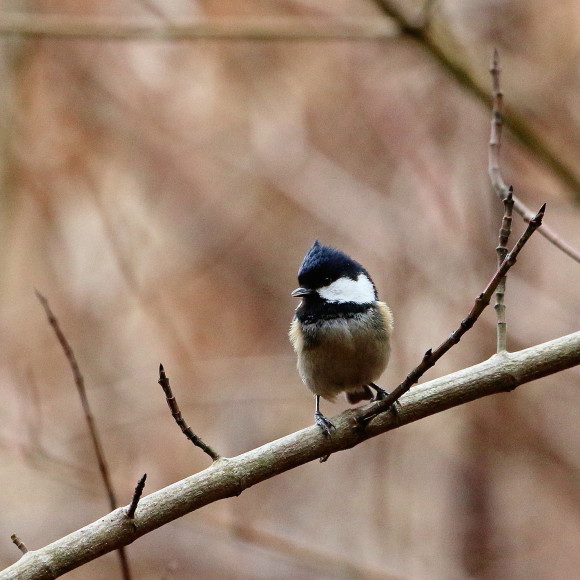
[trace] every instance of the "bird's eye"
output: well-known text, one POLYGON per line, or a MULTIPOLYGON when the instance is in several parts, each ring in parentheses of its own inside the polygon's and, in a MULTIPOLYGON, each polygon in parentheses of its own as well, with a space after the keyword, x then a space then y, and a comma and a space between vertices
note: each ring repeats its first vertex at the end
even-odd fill
POLYGON ((323 280, 323 286, 327 286, 331 284, 332 280, 330 277, 325 277, 323 280))

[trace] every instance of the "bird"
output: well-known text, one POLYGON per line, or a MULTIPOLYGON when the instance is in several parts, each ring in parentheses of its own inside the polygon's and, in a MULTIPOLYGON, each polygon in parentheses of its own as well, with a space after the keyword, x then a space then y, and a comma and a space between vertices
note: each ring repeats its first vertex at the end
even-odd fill
POLYGON ((375 384, 387 366, 390 354, 390 341, 393 328, 393 315, 386 303, 379 301, 375 285, 370 275, 363 266, 338 249, 321 244, 317 239, 304 257, 298 272, 299 287, 290 294, 301 299, 291 323, 289 337, 297 356, 297 368, 302 381, 314 393, 315 403, 314 421, 327 436, 336 426, 320 412, 320 398, 333 402, 338 394, 345 392, 347 400, 352 404, 373 399, 373 389, 376 393, 375 400, 383 399, 388 393, 375 384))

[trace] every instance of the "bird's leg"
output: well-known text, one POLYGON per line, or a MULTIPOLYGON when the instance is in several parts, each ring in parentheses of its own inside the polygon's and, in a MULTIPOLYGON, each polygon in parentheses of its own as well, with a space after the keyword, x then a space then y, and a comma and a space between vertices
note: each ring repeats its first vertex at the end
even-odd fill
MULTIPOLYGON (((378 401, 384 399, 389 393, 374 383, 370 383, 367 385, 376 391, 376 395, 372 401, 378 401)), ((400 405, 398 400, 391 406, 391 410, 397 414, 397 409, 396 405, 400 405)))
POLYGON ((315 409, 314 418, 315 422, 321 429, 326 435, 330 435, 331 429, 335 429, 334 424, 321 413, 319 408, 320 402, 320 395, 315 395, 315 409))

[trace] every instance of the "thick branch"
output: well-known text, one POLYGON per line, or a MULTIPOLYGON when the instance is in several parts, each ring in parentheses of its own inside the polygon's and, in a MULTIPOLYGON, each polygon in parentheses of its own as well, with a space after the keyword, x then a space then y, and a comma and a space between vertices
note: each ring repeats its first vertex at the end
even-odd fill
POLYGON ((56 578, 106 553, 128 544, 145 534, 195 510, 219 500, 238 495, 244 490, 279 474, 328 454, 353 447, 365 440, 422 418, 488 395, 511 390, 520 385, 580 364, 580 331, 515 353, 499 353, 482 363, 441 378, 422 384, 403 397, 397 414, 385 413, 373 418, 363 430, 358 427, 357 416, 371 406, 346 411, 331 420, 337 427, 329 439, 314 425, 233 458, 220 458, 205 470, 142 498, 134 519, 126 518, 126 508, 121 508, 39 550, 28 552, 16 563, 0 573, 0 580, 39 580, 56 578))

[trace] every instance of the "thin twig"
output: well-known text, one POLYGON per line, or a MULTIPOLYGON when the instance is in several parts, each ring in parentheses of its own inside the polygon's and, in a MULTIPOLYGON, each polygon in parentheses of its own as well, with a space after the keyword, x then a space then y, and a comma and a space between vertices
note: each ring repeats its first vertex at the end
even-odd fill
MULTIPOLYGON (((506 199, 509 189, 502 176, 499 162, 503 121, 503 95, 500 85, 500 75, 499 52, 495 48, 490 69, 492 80, 492 116, 488 155, 488 173, 495 193, 502 201, 506 199)), ((580 252, 563 240, 545 223, 538 230, 545 238, 562 251, 580 264, 580 252)), ((527 222, 533 219, 534 213, 518 198, 513 195, 513 208, 527 222)))
MULTIPOLYGON (((502 352, 506 351, 507 345, 507 327, 505 315, 505 304, 504 300, 507 276, 504 276, 500 281, 496 290, 496 302, 494 307, 497 317, 497 341, 496 352, 502 352)), ((513 201, 513 190, 511 186, 504 201, 504 214, 500 228, 498 245, 496 249, 498 260, 498 267, 500 267, 508 253, 507 243, 511 232, 513 201)))
POLYGON ((220 458, 219 454, 201 440, 186 423, 182 416, 176 400, 171 389, 168 377, 167 377, 162 364, 159 365, 159 378, 158 383, 160 384, 164 391, 168 405, 175 420, 184 434, 193 444, 201 449, 215 461, 220 458))
POLYGON ((22 553, 22 554, 26 554, 28 552, 28 548, 26 546, 16 534, 12 534, 11 537, 12 542, 13 542, 22 553))
POLYGON ((491 297, 502 279, 516 261, 517 256, 529 238, 538 228, 541 224, 545 211, 546 204, 543 204, 537 214, 529 223, 525 231, 500 266, 482 293, 476 298, 474 306, 468 315, 461 322, 458 328, 434 351, 430 349, 426 352, 420 364, 408 374, 404 381, 392 392, 383 399, 374 404, 369 410, 359 415, 358 420, 362 425, 373 417, 391 408, 393 404, 415 384, 426 371, 435 365, 438 360, 456 344, 460 341, 463 335, 472 327, 483 311, 489 304, 491 297))
POLYGON ((127 511, 127 516, 129 519, 133 519, 140 499, 144 489, 147 476, 146 472, 138 482, 133 495, 131 503, 127 511))
MULTIPOLYGON (((108 466, 94 417, 87 396, 84 379, 73 351, 48 303, 47 299, 37 291, 35 291, 37 297, 45 311, 49 322, 55 333, 71 369, 73 374, 75 384, 79 395, 95 453, 99 469, 106 491, 111 509, 113 510, 118 506, 108 466)), ((124 580, 130 580, 131 576, 128 560, 124 548, 120 548, 118 552, 122 573, 124 580)))

